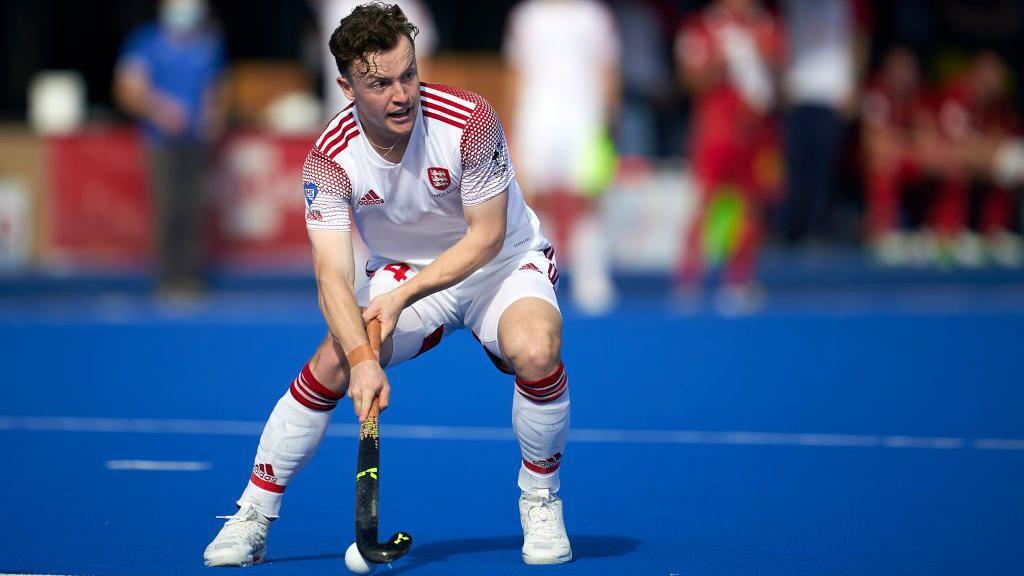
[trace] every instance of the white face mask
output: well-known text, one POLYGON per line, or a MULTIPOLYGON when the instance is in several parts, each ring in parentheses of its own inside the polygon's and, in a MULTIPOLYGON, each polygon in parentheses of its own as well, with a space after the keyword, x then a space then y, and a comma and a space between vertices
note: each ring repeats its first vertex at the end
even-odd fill
POLYGON ((186 33, 196 30, 202 23, 206 15, 206 8, 205 3, 198 0, 165 0, 161 6, 160 15, 160 20, 162 24, 172 31, 180 33, 186 33))

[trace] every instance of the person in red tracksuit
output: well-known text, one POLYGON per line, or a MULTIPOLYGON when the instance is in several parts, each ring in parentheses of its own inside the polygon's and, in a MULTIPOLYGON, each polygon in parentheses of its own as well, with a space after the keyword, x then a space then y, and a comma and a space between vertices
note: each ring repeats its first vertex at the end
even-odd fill
POLYGON ((777 74, 782 62, 782 35, 775 17, 754 0, 718 0, 683 24, 676 38, 675 53, 680 79, 693 96, 692 126, 689 141, 691 163, 697 186, 699 202, 694 219, 685 234, 676 276, 679 289, 684 294, 695 289, 707 266, 704 242, 706 227, 712 224, 708 207, 725 194, 739 197, 742 208, 723 263, 724 292, 743 300, 754 293, 754 266, 762 232, 761 211, 768 190, 780 180, 777 146, 772 146, 777 129, 772 113, 776 103, 777 74))

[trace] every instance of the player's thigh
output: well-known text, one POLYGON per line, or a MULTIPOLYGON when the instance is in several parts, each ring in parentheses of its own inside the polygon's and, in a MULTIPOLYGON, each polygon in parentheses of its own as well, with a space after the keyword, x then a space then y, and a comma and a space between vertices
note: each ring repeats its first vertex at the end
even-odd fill
POLYGON ((533 371, 527 364, 546 364, 550 355, 558 356, 561 342, 561 318, 556 295, 558 276, 552 253, 530 252, 501 272, 492 275, 490 279, 477 288, 478 293, 467 316, 467 324, 490 354, 519 372, 522 368, 533 371))
MULTIPOLYGON (((457 328, 457 324, 452 295, 445 290, 423 298, 401 312, 393 334, 381 345, 381 358, 383 366, 393 366, 417 356, 439 344, 443 336, 457 328)), ((415 268, 403 263, 390 263, 373 272, 367 283, 357 291, 356 298, 360 307, 366 307, 372 299, 395 289, 419 273, 415 268)))

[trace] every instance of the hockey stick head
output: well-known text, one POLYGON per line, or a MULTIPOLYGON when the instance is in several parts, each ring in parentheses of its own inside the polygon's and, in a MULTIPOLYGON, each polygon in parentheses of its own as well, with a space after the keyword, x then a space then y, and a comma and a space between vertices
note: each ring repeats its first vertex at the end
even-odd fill
POLYGON ((360 553, 367 561, 379 564, 390 563, 404 555, 410 549, 412 542, 411 536, 408 533, 398 532, 392 535, 390 539, 382 543, 372 542, 362 542, 357 538, 356 543, 360 553))

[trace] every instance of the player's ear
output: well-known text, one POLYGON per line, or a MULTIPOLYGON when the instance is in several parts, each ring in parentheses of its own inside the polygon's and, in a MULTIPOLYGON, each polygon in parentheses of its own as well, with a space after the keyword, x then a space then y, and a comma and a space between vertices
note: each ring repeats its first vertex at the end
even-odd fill
POLYGON ((336 82, 342 91, 347 100, 354 102, 356 99, 351 80, 345 74, 341 74, 336 78, 336 82))

